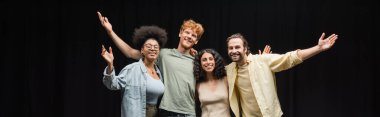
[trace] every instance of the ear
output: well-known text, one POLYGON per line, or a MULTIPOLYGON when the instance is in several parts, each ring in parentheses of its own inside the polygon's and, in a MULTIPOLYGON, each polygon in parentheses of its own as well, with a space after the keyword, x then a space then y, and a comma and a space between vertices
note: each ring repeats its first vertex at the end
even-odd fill
POLYGON ((140 53, 143 54, 143 46, 140 50, 140 53))
POLYGON ((245 46, 243 51, 245 55, 246 53, 247 55, 248 48, 246 47, 245 46))
POLYGON ((178 37, 181 37, 182 31, 181 29, 178 35, 178 37))

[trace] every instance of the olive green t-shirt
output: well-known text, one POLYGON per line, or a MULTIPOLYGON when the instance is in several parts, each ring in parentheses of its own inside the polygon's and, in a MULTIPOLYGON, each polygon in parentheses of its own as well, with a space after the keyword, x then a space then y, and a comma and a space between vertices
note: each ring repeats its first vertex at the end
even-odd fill
POLYGON ((159 108, 169 111, 184 114, 188 114, 195 115, 195 105, 194 101, 195 85, 195 79, 193 73, 193 59, 195 58, 188 54, 184 54, 180 53, 177 49, 161 49, 157 63, 163 75, 163 79, 165 87, 165 91, 160 104, 159 108))

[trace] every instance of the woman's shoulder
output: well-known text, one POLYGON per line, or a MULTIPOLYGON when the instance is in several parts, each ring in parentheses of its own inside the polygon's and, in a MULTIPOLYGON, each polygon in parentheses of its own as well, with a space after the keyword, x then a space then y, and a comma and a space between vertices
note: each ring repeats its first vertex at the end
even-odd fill
POLYGON ((144 65, 139 62, 141 61, 136 61, 138 62, 134 62, 125 66, 123 69, 133 70, 136 69, 136 68, 142 66, 140 65, 144 65))

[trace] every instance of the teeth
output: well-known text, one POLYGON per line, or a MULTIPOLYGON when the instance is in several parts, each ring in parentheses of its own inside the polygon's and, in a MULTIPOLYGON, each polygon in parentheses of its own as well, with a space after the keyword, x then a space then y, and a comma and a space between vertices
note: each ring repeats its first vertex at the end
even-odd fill
POLYGON ((209 65, 204 67, 209 68, 214 67, 211 65, 209 65))

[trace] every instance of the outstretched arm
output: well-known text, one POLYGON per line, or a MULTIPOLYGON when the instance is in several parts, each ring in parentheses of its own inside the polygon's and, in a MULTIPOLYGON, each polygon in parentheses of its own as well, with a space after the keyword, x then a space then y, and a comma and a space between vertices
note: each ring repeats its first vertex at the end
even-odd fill
POLYGON ((338 38, 338 35, 334 34, 330 35, 329 37, 324 39, 325 35, 325 33, 322 33, 321 37, 319 38, 318 45, 315 46, 307 49, 299 50, 297 54, 300 59, 305 60, 321 52, 329 49, 333 46, 335 42, 338 38))
MULTIPOLYGON (((274 72, 279 72, 293 67, 301 63, 302 61, 307 59, 323 51, 327 50, 333 46, 335 42, 338 37, 338 35, 333 34, 327 38, 325 40, 324 38, 325 34, 323 33, 320 38, 318 43, 319 44, 315 46, 307 49, 305 49, 294 51, 289 52, 285 54, 264 54, 261 56, 262 60, 266 62, 269 65, 270 69, 274 72)), ((264 51, 265 53, 265 48, 264 51)))
POLYGON ((131 47, 126 43, 112 30, 112 26, 110 22, 109 22, 107 17, 102 16, 100 12, 97 12, 98 16, 102 26, 104 27, 107 33, 115 44, 120 50, 123 54, 129 58, 136 59, 142 58, 141 57, 140 51, 135 49, 131 47))

